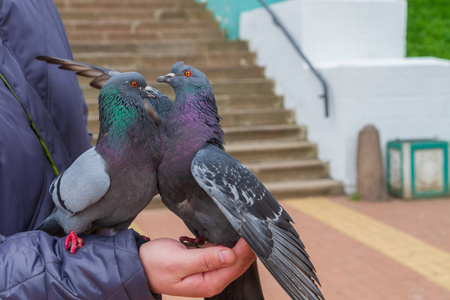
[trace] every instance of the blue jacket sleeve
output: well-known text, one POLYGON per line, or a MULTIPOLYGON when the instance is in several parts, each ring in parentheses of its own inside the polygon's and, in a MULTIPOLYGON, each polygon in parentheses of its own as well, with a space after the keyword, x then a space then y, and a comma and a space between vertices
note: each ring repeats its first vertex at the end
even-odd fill
POLYGON ((47 55, 66 58, 72 58, 72 53, 59 14, 52 0, 0 0, 0 73, 21 102, 17 100, 4 82, 0 81, 0 234, 7 236, 34 229, 51 213, 54 206, 48 189, 55 176, 54 172, 40 141, 31 126, 25 108, 28 113, 60 172, 64 172, 78 156, 91 147, 86 128, 86 104, 75 74, 35 59, 39 55, 47 55))
POLYGON ((126 230, 111 236, 101 236, 93 235, 83 236, 84 246, 72 256, 64 247, 65 238, 56 238, 40 231, 34 231, 19 233, 8 237, 0 236, 0 299, 160 299, 160 296, 152 295, 138 252, 140 241, 140 236, 132 230, 126 230))

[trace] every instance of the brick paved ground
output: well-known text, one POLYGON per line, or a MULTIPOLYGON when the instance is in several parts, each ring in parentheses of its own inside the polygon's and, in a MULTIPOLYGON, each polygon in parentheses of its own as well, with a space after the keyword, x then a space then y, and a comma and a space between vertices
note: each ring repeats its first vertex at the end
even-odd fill
MULTIPOLYGON (((450 288, 438 282, 450 282, 450 269, 443 276, 442 267, 449 264, 450 250, 450 199, 410 201, 394 200, 382 203, 352 202, 342 198, 328 198, 321 202, 324 208, 343 208, 343 212, 355 217, 372 217, 367 221, 369 226, 386 225, 385 230, 374 231, 373 243, 361 243, 358 234, 362 233, 357 229, 348 230, 336 223, 346 221, 342 219, 320 221, 320 217, 315 217, 307 210, 288 201, 280 201, 296 222, 295 226, 305 244, 317 271, 322 284, 322 290, 327 300, 350 300, 354 299, 375 300, 424 300, 428 299, 439 300, 450 300, 450 288), (391 252, 402 251, 402 240, 411 236, 417 238, 418 246, 424 249, 431 249, 443 257, 442 265, 433 261, 434 252, 421 257, 421 262, 409 268, 405 262, 408 258, 401 255, 394 259, 376 247, 376 241, 386 241, 385 235, 392 234, 391 229, 394 233, 394 237, 398 239, 397 247, 391 252), (429 268, 431 272, 422 272, 421 268, 429 268), (438 269, 433 274, 433 266, 438 269)), ((166 237, 176 238, 189 232, 178 218, 165 209, 143 211, 134 223, 150 238, 166 237)), ((264 268, 260 266, 263 288, 267 300, 289 300, 287 296, 264 268)), ((177 297, 164 296, 165 300, 180 299, 177 297)), ((314 202, 310 199, 301 203, 311 203, 314 210, 314 202)))
POLYGON ((402 230, 435 246, 450 252, 450 199, 405 200, 393 199, 389 202, 373 203, 363 202, 365 203, 349 201, 345 198, 341 197, 332 199, 342 205, 354 209, 377 219, 398 229, 402 230))

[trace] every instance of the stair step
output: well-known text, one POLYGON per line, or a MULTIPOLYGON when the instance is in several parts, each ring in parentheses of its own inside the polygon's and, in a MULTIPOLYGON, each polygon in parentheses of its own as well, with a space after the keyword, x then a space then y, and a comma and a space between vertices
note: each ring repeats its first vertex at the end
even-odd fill
MULTIPOLYGON (((210 12, 205 9, 205 4, 189 0, 54 0, 60 12, 76 60, 102 66, 123 72, 134 71, 141 73, 147 79, 147 83, 174 99, 173 89, 169 85, 156 82, 156 78, 169 72, 172 65, 181 60, 202 70, 210 79, 222 119, 221 124, 225 132, 226 151, 248 166, 277 199, 317 195, 343 194, 342 184, 329 179, 328 164, 317 159, 317 145, 307 141, 307 128, 295 124, 294 112, 283 108, 283 98, 274 94, 274 83, 264 77, 264 69, 255 65, 256 55, 248 51, 248 43, 241 41, 228 41, 210 12)), ((89 87, 90 78, 79 79, 90 113, 88 119, 88 130, 94 133, 94 144, 99 128, 97 98, 100 91, 89 87)), ((159 196, 151 202, 162 204, 159 196)))
POLYGON ((257 176, 257 178, 263 182, 267 182, 272 183, 286 181, 303 180, 324 178, 328 178, 328 165, 320 160, 314 159, 309 159, 305 160, 276 162, 249 163, 245 165, 257 176))
POLYGON ((229 41, 221 39, 213 39, 209 40, 199 41, 196 42, 187 40, 142 42, 125 42, 109 41, 93 43, 91 42, 72 42, 71 45, 72 51, 80 55, 83 54, 100 52, 105 53, 133 53, 134 55, 147 54, 177 54, 194 53, 208 51, 227 50, 225 51, 238 50, 248 50, 247 43, 243 41, 229 41))
MULTIPOLYGON (((215 80, 210 82, 217 98, 219 98, 218 102, 226 103, 227 102, 233 101, 232 98, 224 97, 220 97, 223 95, 229 95, 234 98, 234 93, 236 94, 236 98, 242 99, 244 93, 248 93, 250 98, 246 102, 254 102, 256 107, 257 99, 253 98, 256 93, 271 93, 268 95, 273 96, 273 82, 263 78, 264 79, 253 79, 231 80, 215 80)), ((146 82, 166 95, 171 99, 174 99, 174 91, 168 84, 149 81, 146 82)), ((100 90, 91 87, 87 84, 82 84, 81 86, 86 99, 97 99, 100 90)), ((169 67, 166 73, 160 74, 162 75, 166 74, 170 71, 169 67)), ((269 100, 274 100, 273 98, 269 98, 269 100)))
POLYGON ((226 145, 225 148, 227 152, 241 162, 245 164, 249 163, 262 162, 287 161, 317 158, 317 149, 316 145, 307 141, 295 141, 283 142, 273 141, 275 142, 250 143, 234 144, 226 145))
MULTIPOLYGON (((214 81, 219 79, 223 80, 238 79, 243 79, 256 78, 265 79, 264 74, 264 68, 254 65, 249 65, 245 66, 206 66, 202 68, 202 72, 210 79, 208 80, 214 81)), ((139 72, 144 75, 145 78, 153 79, 154 80, 161 75, 165 74, 169 71, 167 67, 157 69, 152 69, 148 68, 146 69, 138 69, 138 73, 139 72)))
POLYGON ((62 19, 67 21, 74 20, 115 20, 119 19, 124 20, 144 20, 153 19, 160 20, 177 19, 181 20, 198 19, 211 19, 212 15, 210 11, 205 10, 200 7, 188 8, 156 8, 143 6, 139 8, 134 7, 126 9, 118 8, 99 8, 83 8, 75 9, 71 8, 67 9, 59 9, 59 12, 62 19))
POLYGON ((90 30, 80 30, 68 32, 68 37, 71 42, 82 41, 98 42, 99 41, 125 41, 129 42, 159 40, 205 40, 213 38, 225 40, 225 33, 219 30, 220 29, 215 27, 213 28, 198 29, 198 28, 178 30, 177 29, 143 30, 136 31, 124 30, 98 30, 94 31, 90 30))
POLYGON ((71 8, 76 9, 80 7, 87 8, 123 8, 150 7, 165 7, 169 8, 176 7, 178 8, 183 7, 189 8, 190 7, 197 7, 203 5, 193 1, 179 0, 129 0, 125 1, 121 0, 99 0, 95 1, 89 0, 53 0, 58 9, 62 9, 71 8))
POLYGON ((190 20, 187 22, 184 20, 166 20, 162 21, 149 19, 147 20, 75 20, 65 20, 63 21, 65 29, 69 35, 75 31, 83 30, 84 31, 109 31, 126 30, 132 32, 136 32, 142 30, 149 30, 153 31, 160 30, 167 30, 169 29, 182 31, 188 29, 219 29, 218 25, 214 20, 210 19, 190 20))
POLYGON ((280 182, 269 183, 265 183, 266 187, 275 198, 279 200, 284 199, 302 197, 322 195, 341 195, 344 193, 342 184, 331 179, 315 179, 313 180, 304 180, 280 182))
MULTIPOLYGON (((273 109, 277 109, 282 108, 282 97, 277 96, 270 94, 266 94, 262 93, 260 94, 254 93, 256 94, 243 94, 229 95, 225 94, 216 96, 216 101, 219 108, 219 114, 225 113, 230 111, 237 110, 262 109, 260 108, 273 109)), ((98 105, 97 98, 99 93, 99 89, 90 88, 86 88, 84 91, 89 111, 92 114, 98 114, 98 105)), ((173 98, 173 95, 170 96, 173 98)))
POLYGON ((256 91, 252 93, 242 94, 237 93, 235 94, 226 94, 216 95, 216 101, 219 108, 220 113, 224 112, 228 110, 237 109, 255 109, 264 107, 267 108, 279 108, 283 107, 283 98, 275 95, 271 92, 259 93, 256 91))
MULTIPOLYGON (((223 127, 225 134, 225 140, 228 146, 234 143, 257 143, 273 141, 306 141, 306 131, 307 131, 305 126, 291 125, 260 125, 256 126, 228 127, 223 127)), ((92 143, 95 144, 97 140, 98 132, 98 127, 92 127, 93 138, 92 143)))
POLYGON ((243 126, 262 125, 285 124, 293 124, 295 121, 295 116, 293 111, 282 108, 278 109, 263 109, 241 110, 236 110, 219 113, 223 119, 220 122, 222 126, 243 126))
MULTIPOLYGON (((215 96, 218 98, 223 95, 228 95, 234 98, 235 95, 240 95, 260 93, 267 93, 273 97, 273 89, 274 85, 272 81, 265 78, 247 78, 243 79, 210 80, 215 96)), ((165 94, 172 99, 174 99, 174 93, 172 88, 168 85, 164 83, 155 82, 149 81, 148 84, 159 90, 165 94)), ((184 63, 191 65, 196 65, 186 62, 184 63)), ((166 71, 169 72, 169 69, 166 71)))
POLYGON ((291 125, 287 125, 283 124, 281 125, 269 125, 247 126, 224 127, 225 136, 225 140, 228 145, 235 143, 261 142, 274 141, 274 140, 281 141, 306 140, 306 126, 291 125))
POLYGON ((256 55, 247 51, 232 50, 227 51, 214 51, 190 53, 180 55, 166 54, 146 54, 134 55, 134 53, 104 53, 98 52, 94 53, 76 54, 74 56, 76 61, 82 61, 91 64, 99 65, 114 69, 120 66, 126 66, 131 69, 135 69, 140 66, 151 67, 167 67, 168 71, 170 70, 170 66, 174 63, 181 60, 188 64, 201 67, 202 66, 245 66, 253 63, 256 55))
MULTIPOLYGON (((264 69, 260 67, 256 66, 244 66, 234 67, 224 66, 220 67, 214 66, 210 66, 201 69, 212 82, 219 79, 244 79, 255 78, 264 79, 264 69)), ((122 67, 115 69, 120 72, 125 72, 134 71, 140 73, 144 76, 148 82, 153 82, 160 76, 168 72, 170 66, 159 68, 143 68, 131 69, 127 67, 122 67)), ((92 79, 83 77, 78 77, 80 84, 88 84, 92 79)), ((267 96, 265 93, 255 95, 255 97, 262 97, 267 96)), ((231 98, 223 96, 223 101, 231 98)), ((215 100, 219 101, 219 96, 217 96, 215 100)), ((282 96, 278 98, 282 101, 282 96)), ((235 96, 231 97, 235 99, 235 96)), ((260 98, 254 99, 256 100, 260 98)))
MULTIPOLYGON (((278 200, 315 196, 323 196, 344 195, 343 187, 341 183, 328 179, 314 179, 312 180, 302 180, 276 183, 268 183, 264 184, 274 198, 278 200)), ((160 195, 156 195, 145 209, 157 209, 166 208, 162 201, 160 195)))
MULTIPOLYGON (((312 159, 316 159, 317 155, 317 150, 316 145, 307 141, 272 142, 264 142, 257 144, 237 144, 225 145, 226 150, 227 152, 245 165, 263 162, 267 163, 270 162, 287 162, 292 163, 292 161, 312 159)), ((95 130, 90 129, 91 124, 89 119, 88 124, 88 130, 95 133, 92 142, 95 145, 97 137, 98 126, 94 128, 95 130)))
MULTIPOLYGON (((239 112, 241 111, 234 112, 224 113, 220 115, 224 118, 221 122, 222 126, 239 126, 262 125, 281 124, 292 123, 294 120, 294 115, 292 111, 283 109, 279 109, 275 110, 271 109, 262 109, 258 110, 252 110, 245 112, 239 112)), ((88 117, 88 130, 92 132, 98 132, 99 125, 98 120, 98 115, 90 113, 88 117)))

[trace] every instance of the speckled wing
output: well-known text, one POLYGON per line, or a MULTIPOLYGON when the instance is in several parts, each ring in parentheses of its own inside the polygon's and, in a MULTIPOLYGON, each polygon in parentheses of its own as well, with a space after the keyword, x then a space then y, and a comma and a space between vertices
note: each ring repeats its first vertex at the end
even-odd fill
POLYGON ((287 293, 294 299, 324 299, 314 280, 320 284, 312 264, 297 233, 291 224, 292 220, 288 214, 279 204, 251 171, 227 153, 216 147, 209 145, 198 152, 191 165, 191 172, 198 183, 215 202, 235 229, 247 242, 262 262, 287 293))
POLYGON ((50 192, 56 207, 71 215, 83 210, 95 203, 103 197, 108 190, 110 185, 110 177, 106 171, 106 163, 102 157, 97 152, 93 146, 77 158, 69 168, 58 176, 53 182, 50 187, 50 192))

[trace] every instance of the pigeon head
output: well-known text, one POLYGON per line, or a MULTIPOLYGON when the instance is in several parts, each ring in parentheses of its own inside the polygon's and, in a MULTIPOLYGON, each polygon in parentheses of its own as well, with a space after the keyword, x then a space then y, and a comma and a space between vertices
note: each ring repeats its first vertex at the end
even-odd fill
POLYGON ((119 73, 113 76, 103 85, 98 98, 100 128, 99 139, 109 131, 111 138, 120 136, 123 137, 127 136, 129 128, 139 126, 144 127, 151 123, 148 117, 150 117, 155 125, 160 125, 161 121, 151 104, 150 99, 154 100, 155 96, 153 89, 149 86, 141 74, 135 72, 119 73))
POLYGON ((161 93, 149 86, 147 84, 144 78, 141 74, 134 72, 128 72, 126 73, 119 73, 113 76, 105 83, 100 92, 99 99, 99 105, 100 111, 106 111, 113 112, 111 113, 116 116, 118 111, 128 111, 131 106, 144 108, 145 110, 157 125, 161 124, 161 121, 157 113, 154 108, 155 107, 154 103, 158 101, 161 93))
POLYGON ((212 88, 209 81, 205 74, 199 70, 189 65, 185 65, 180 61, 172 65, 171 72, 165 75, 161 76, 156 80, 159 82, 164 82, 170 85, 174 89, 177 94, 182 91, 187 92, 194 92, 197 90, 208 90, 212 88))
POLYGON ((119 97, 134 104, 142 103, 143 99, 151 97, 154 97, 152 88, 148 86, 144 78, 141 74, 134 72, 128 72, 124 73, 121 73, 113 76, 105 83, 100 92, 100 96, 105 95, 115 96, 113 97, 102 97, 102 99, 106 100, 114 98, 119 97))
POLYGON ((201 141, 204 137, 210 143, 214 144, 223 149, 223 138, 224 133, 219 123, 220 119, 216 102, 209 80, 203 72, 189 65, 184 65, 181 61, 174 64, 171 69, 171 72, 158 78, 157 82, 164 82, 170 85, 175 91, 175 99, 174 104, 167 117, 168 122, 164 122, 163 131, 177 130, 178 125, 173 125, 179 122, 183 122, 183 120, 189 120, 190 124, 195 127, 195 135, 202 136, 201 141))

